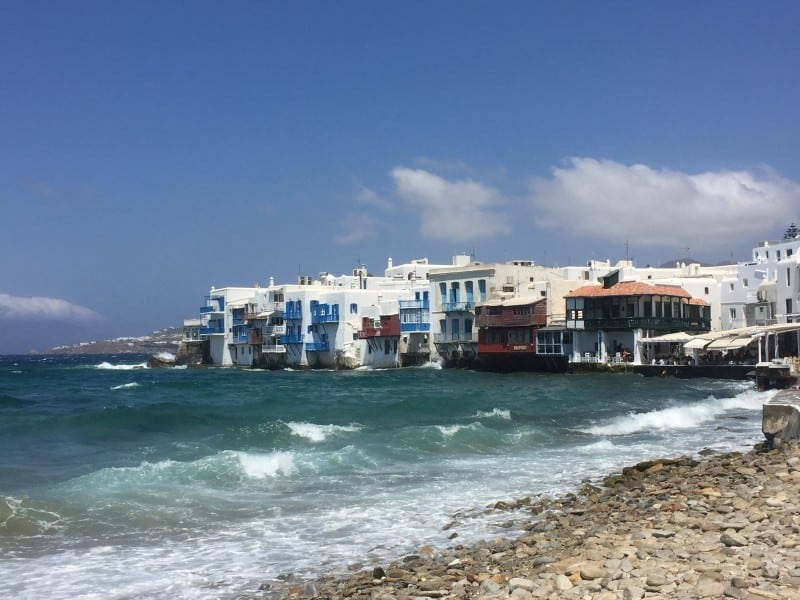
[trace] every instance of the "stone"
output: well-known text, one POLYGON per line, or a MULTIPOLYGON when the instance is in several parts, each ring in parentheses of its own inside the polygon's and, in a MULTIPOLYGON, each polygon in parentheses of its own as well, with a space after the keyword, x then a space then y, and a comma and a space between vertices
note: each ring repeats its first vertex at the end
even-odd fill
POLYGON ((532 600, 533 596, 530 591, 522 588, 516 588, 511 592, 510 597, 511 600, 532 600))
POLYGON ((572 588, 573 584, 568 577, 560 573, 555 579, 554 584, 554 588, 556 591, 563 592, 568 590, 572 588))
POLYGON ((606 571, 601 567, 597 565, 589 564, 581 567, 580 571, 580 575, 581 579, 586 580, 600 579, 606 576, 606 571))
POLYGON ((770 579, 778 579, 780 572, 779 568, 775 564, 771 563, 766 563, 762 568, 762 572, 764 577, 770 579))
POLYGON ((490 578, 486 578, 483 582, 480 583, 480 589, 482 593, 487 594, 493 594, 499 592, 501 589, 500 585, 494 581, 490 578))
POLYGON ((748 543, 747 539, 736 533, 732 533, 726 532, 721 535, 720 540, 725 546, 732 547, 739 547, 746 546, 748 543))
POLYGON ((725 589, 724 584, 716 579, 703 575, 698 580, 693 589, 693 593, 700 598, 706 598, 711 597, 718 598, 723 596, 725 589))
POLYGON ((624 588, 623 593, 623 600, 639 600, 645 596, 645 590, 639 587, 635 586, 624 588))
POLYGON ((514 577, 509 580, 508 584, 508 588, 512 591, 519 588, 526 590, 530 592, 536 587, 534 582, 532 580, 525 578, 514 577))

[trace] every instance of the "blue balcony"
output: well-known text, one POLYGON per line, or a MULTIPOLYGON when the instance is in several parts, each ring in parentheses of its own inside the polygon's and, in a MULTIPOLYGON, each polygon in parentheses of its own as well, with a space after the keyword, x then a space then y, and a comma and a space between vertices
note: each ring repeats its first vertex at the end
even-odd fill
POLYGON ((206 304, 200 308, 200 313, 202 314, 218 312, 223 312, 224 308, 224 298, 215 296, 205 296, 206 304))
POLYGON ((434 343, 458 343, 471 342, 478 343, 478 331, 473 331, 471 332, 446 333, 434 334, 434 343))
POLYGON ((411 310, 414 309, 429 309, 429 299, 424 299, 420 300, 399 300, 399 307, 401 311, 405 309, 411 310))
POLYGON ((430 331, 430 322, 405 322, 407 323, 400 322, 400 329, 401 333, 428 332, 430 331))
POLYGON ((200 327, 200 335, 209 335, 224 334, 224 329, 221 325, 219 326, 200 327))
POLYGON ((313 352, 329 351, 329 341, 322 341, 320 342, 312 342, 306 344, 306 351, 313 352))
POLYGON ((282 344, 302 344, 304 341, 304 336, 301 334, 285 334, 280 337, 282 344))
POLYGON ((444 312, 473 311, 475 304, 471 301, 465 302, 442 302, 442 311, 444 312))
POLYGON ((311 323, 339 323, 339 305, 337 304, 330 305, 326 304, 312 304, 311 309, 311 323))
POLYGON ((302 320, 302 310, 299 308, 292 308, 290 309, 287 304, 287 308, 284 311, 283 317, 285 321, 292 320, 302 320))

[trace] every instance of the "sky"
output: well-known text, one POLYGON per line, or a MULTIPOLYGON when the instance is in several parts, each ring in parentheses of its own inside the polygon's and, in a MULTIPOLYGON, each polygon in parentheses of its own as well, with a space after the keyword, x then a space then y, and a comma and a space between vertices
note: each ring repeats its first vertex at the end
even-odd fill
POLYGON ((465 251, 486 262, 526 259, 553 266, 630 258, 640 267, 688 256, 709 263, 748 261, 758 241, 780 239, 790 223, 800 221, 800 2, 499 1, 150 1, 131 2, 6 0, 0 4, 0 353, 22 353, 80 341, 142 335, 196 317, 210 287, 296 282, 298 274, 348 273, 360 262, 379 275, 391 256, 396 264, 423 257, 440 264, 465 251))

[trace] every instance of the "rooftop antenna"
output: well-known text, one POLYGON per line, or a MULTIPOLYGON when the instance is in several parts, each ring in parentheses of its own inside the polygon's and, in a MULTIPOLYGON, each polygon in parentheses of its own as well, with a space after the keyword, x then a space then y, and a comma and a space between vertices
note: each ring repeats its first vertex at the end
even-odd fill
POLYGON ((627 263, 630 259, 629 258, 629 242, 627 239, 625 243, 626 253, 626 261, 627 263))

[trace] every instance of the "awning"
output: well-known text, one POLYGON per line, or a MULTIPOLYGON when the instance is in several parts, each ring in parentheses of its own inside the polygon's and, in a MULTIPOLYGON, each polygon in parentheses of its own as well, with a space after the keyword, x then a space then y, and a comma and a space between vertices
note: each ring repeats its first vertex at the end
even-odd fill
POLYGON ((727 336, 727 337, 718 338, 706 346, 706 350, 713 350, 720 351, 727 350, 729 345, 736 337, 727 336))
POLYGON ((687 342, 692 339, 692 336, 683 332, 677 332, 649 338, 644 338, 639 341, 642 343, 682 343, 687 342))
POLYGON ((739 349, 748 345, 759 336, 754 335, 752 336, 743 336, 737 337, 733 339, 727 344, 726 349, 729 350, 739 349))
POLYGON ((711 341, 711 340, 700 338, 695 338, 684 344, 684 349, 702 349, 706 347, 711 341))

